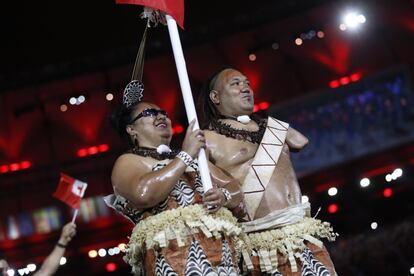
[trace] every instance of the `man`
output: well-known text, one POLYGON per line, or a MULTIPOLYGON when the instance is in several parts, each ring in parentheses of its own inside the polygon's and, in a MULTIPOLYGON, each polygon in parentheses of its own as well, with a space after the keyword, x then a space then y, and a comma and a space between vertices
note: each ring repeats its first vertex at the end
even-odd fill
POLYGON ((207 123, 205 133, 211 161, 241 182, 248 214, 243 223, 247 234, 245 246, 241 248, 245 264, 252 275, 260 275, 267 273, 274 275, 325 275, 337 275, 328 253, 319 238, 334 240, 335 236, 328 224, 308 217, 310 213, 310 205, 301 203, 301 191, 289 155, 290 151, 299 151, 307 145, 308 139, 286 123, 270 117, 266 120, 250 116, 253 112, 254 103, 253 92, 246 77, 239 71, 229 68, 217 72, 208 82, 201 95, 201 99, 207 123))

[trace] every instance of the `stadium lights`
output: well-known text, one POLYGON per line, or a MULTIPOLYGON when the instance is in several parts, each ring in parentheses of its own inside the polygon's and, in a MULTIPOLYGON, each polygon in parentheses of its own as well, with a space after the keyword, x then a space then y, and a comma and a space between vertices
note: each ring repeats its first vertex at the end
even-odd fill
POLYGON ((366 22, 366 18, 363 14, 356 12, 349 12, 344 15, 341 23, 339 26, 340 30, 343 31, 352 30, 356 30, 358 27, 366 22))

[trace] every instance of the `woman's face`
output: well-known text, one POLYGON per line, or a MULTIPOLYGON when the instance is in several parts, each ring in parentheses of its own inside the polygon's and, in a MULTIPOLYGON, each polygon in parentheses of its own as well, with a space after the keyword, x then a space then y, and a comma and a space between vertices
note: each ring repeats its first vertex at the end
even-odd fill
POLYGON ((132 115, 133 122, 128 126, 129 130, 127 129, 133 139, 136 138, 140 147, 156 147, 162 144, 169 145, 172 136, 172 132, 171 121, 165 111, 161 109, 157 105, 150 103, 143 102, 138 104, 132 115))

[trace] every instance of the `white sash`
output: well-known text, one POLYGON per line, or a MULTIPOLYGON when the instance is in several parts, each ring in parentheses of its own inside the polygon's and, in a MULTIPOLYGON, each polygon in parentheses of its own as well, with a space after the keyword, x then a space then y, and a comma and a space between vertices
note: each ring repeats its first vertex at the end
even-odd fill
POLYGON ((262 218, 247 222, 242 223, 244 230, 247 233, 265 230, 275 229, 295 223, 302 220, 306 216, 310 216, 310 203, 306 201, 306 203, 294 205, 288 207, 284 209, 275 211, 269 214, 262 218))
POLYGON ((244 194, 248 215, 250 219, 254 219, 256 211, 261 201, 267 186, 273 173, 280 156, 286 137, 289 124, 283 122, 271 117, 269 117, 263 138, 258 148, 252 163, 242 185, 242 189, 244 194))

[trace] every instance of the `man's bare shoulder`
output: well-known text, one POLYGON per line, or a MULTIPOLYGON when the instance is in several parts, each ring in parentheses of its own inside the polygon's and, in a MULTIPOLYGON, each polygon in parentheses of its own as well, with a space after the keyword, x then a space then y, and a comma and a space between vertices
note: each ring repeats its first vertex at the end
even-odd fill
POLYGON ((220 134, 213 130, 203 130, 205 136, 207 140, 210 139, 219 139, 217 138, 222 137, 224 136, 220 134))

